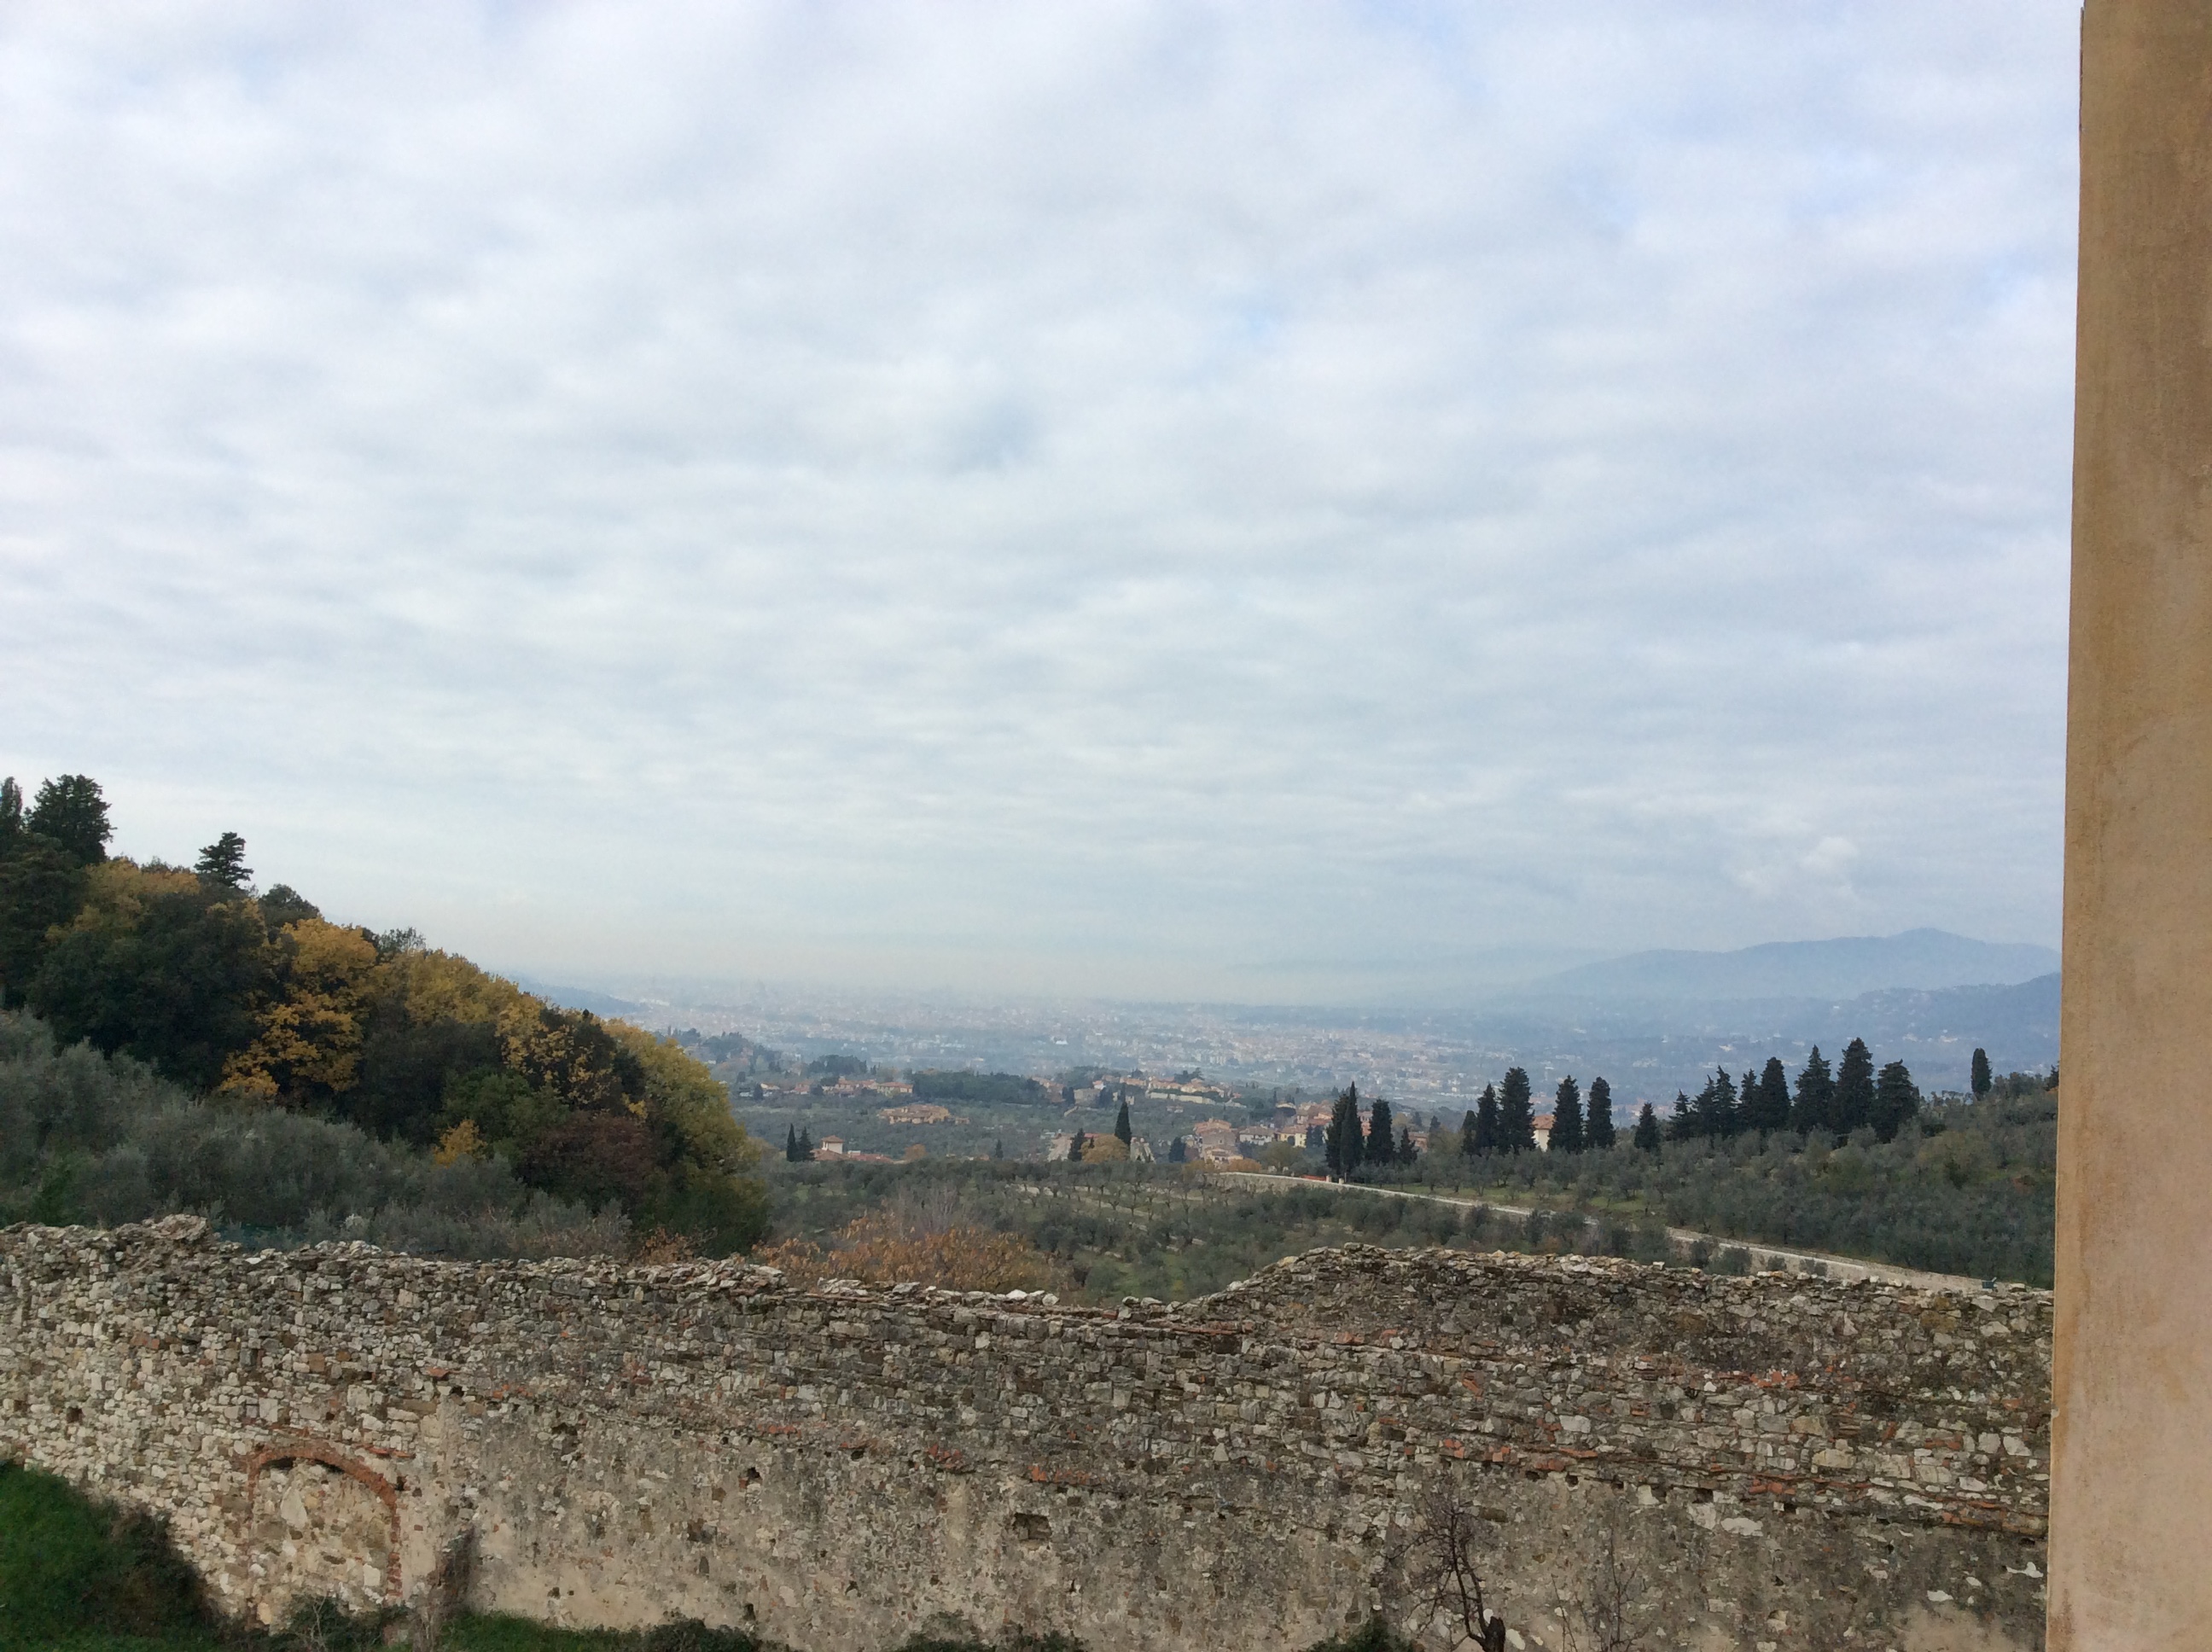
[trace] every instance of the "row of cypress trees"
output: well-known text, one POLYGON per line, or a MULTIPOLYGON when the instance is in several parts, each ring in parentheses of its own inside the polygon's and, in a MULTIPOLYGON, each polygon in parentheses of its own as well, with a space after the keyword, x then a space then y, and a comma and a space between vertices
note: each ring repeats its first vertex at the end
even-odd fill
POLYGON ((1723 1068, 1717 1068, 1694 1098, 1679 1091, 1668 1134, 1674 1139, 1725 1138, 1749 1133, 1828 1133, 1841 1140, 1862 1127, 1872 1127, 1879 1140, 1889 1142, 1919 1109, 1923 1098, 1905 1062, 1894 1060, 1876 1071, 1870 1051, 1863 1039, 1853 1038, 1834 1069, 1814 1045, 1793 1090, 1781 1060, 1771 1057, 1759 1073, 1747 1069, 1739 1083, 1723 1068))

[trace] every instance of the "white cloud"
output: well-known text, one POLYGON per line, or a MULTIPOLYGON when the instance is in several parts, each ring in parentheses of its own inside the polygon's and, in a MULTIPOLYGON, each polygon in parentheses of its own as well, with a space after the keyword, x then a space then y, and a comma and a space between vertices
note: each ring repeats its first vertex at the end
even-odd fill
POLYGON ((127 847, 179 854, 234 825, 262 867, 371 922, 409 921, 509 963, 1249 996, 1449 985, 1455 959, 1490 948, 1714 944, 1923 923, 2048 939, 2057 923, 2073 211, 2073 7, 1485 7, 1095 5, 15 9, 0 40, 0 583, 9 618, 8 765, 98 773, 117 797, 127 847))

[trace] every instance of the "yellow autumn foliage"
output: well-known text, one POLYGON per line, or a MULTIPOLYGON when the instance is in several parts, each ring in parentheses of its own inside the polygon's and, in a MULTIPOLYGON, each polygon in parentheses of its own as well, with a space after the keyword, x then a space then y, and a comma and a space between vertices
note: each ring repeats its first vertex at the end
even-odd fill
POLYGON ((377 959, 374 944, 359 931, 309 917, 289 926, 272 944, 277 961, 279 994, 258 1013, 254 1042, 227 1060, 219 1091, 233 1098, 264 1102, 328 1097, 349 1089, 356 1079, 362 1042, 362 1022, 377 959))

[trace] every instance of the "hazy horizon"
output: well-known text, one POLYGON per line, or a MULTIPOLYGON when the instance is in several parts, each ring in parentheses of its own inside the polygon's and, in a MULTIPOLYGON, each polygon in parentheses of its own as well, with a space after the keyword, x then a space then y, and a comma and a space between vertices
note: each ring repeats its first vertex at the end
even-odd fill
POLYGON ((91 773, 108 788, 122 853, 180 859, 235 829, 261 881, 539 980, 767 980, 857 990, 1266 1004, 1407 1002, 1634 951, 1940 929, 2038 944, 2057 939, 2071 406, 2077 8, 2059 2, 1816 11, 1612 3, 1559 7, 1090 5, 395 6, 355 12, 20 6, 1 18, 0 584, 13 626, 0 774, 91 773))

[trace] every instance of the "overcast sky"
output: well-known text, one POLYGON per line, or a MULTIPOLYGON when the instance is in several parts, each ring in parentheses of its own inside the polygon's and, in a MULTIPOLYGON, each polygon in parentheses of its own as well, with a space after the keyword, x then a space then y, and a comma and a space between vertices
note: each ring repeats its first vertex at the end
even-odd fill
POLYGON ((600 981, 647 973, 1005 992, 1246 999, 1434 998, 1531 960, 1937 926, 2051 943, 2058 925, 2075 199, 2076 7, 2066 3, 1215 4, 80 5, 0 12, 0 773, 91 772, 108 787, 123 853, 186 859, 224 828, 245 834, 252 865, 354 922, 408 924, 499 968, 600 981))

